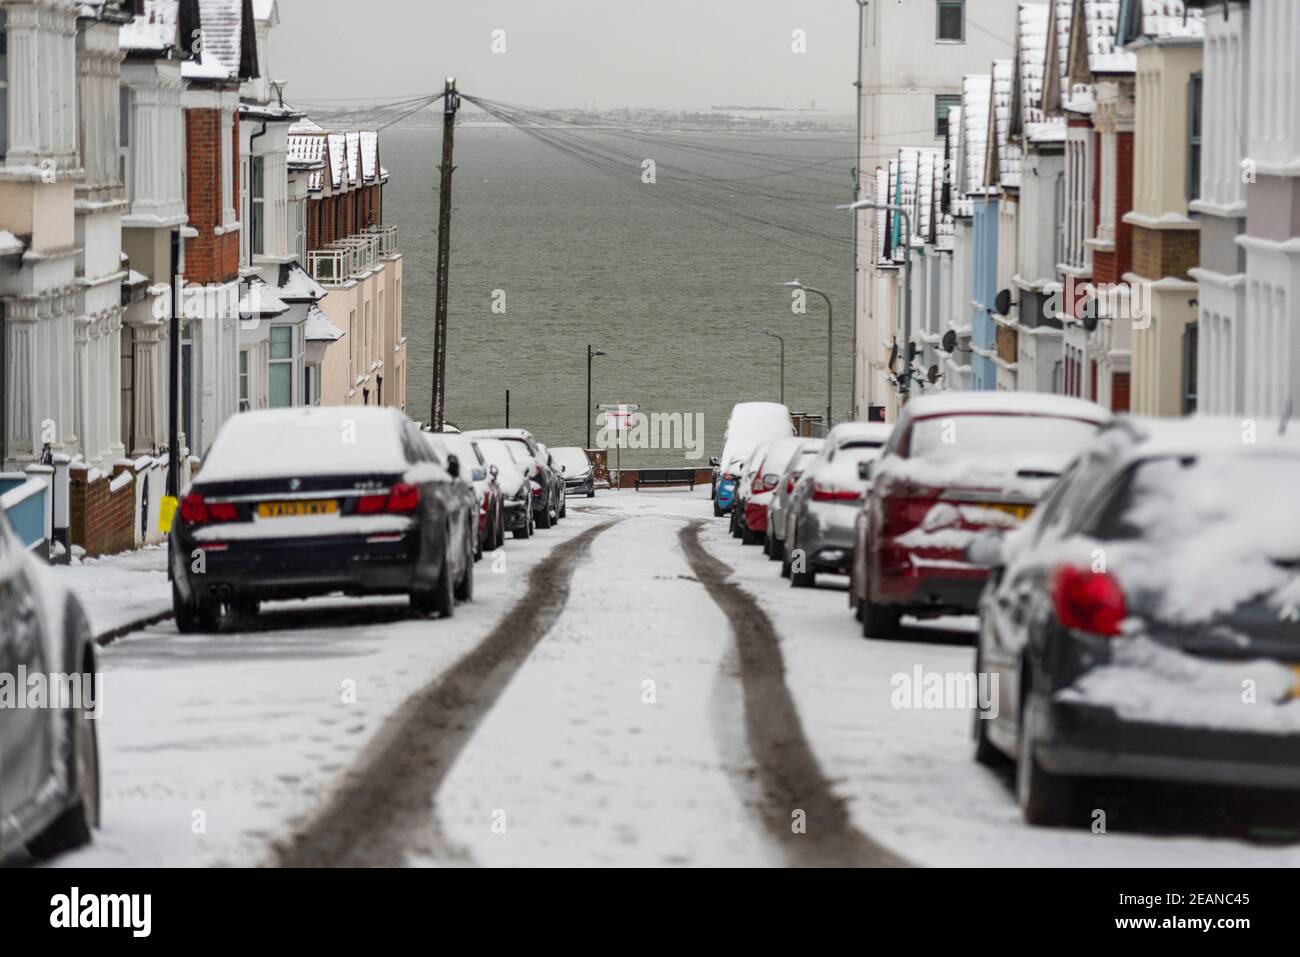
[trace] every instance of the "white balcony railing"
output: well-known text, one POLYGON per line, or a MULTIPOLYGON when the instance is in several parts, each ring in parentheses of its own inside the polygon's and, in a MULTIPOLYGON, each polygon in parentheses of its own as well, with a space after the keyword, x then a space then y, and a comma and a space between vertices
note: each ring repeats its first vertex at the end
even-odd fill
POLYGON ((354 254, 352 248, 333 245, 327 249, 309 251, 308 256, 308 269, 313 278, 324 284, 338 284, 346 282, 354 273, 354 254))
POLYGON ((378 225, 368 227, 364 233, 375 236, 379 241, 379 255, 383 257, 397 255, 397 227, 393 225, 378 225))

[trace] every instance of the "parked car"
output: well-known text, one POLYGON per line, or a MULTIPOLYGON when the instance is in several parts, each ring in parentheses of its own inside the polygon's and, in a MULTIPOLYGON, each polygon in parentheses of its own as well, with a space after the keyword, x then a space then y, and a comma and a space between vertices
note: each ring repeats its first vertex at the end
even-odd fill
POLYGON ((735 491, 741 465, 749 460, 756 445, 760 442, 794 435, 794 427, 787 407, 783 404, 767 402, 743 402, 735 405, 730 413, 724 436, 724 445, 721 455, 711 460, 714 472, 712 497, 715 517, 730 512, 735 504, 735 491))
POLYGON ((782 561, 782 572, 794 587, 814 587, 817 574, 849 574, 853 552, 853 523, 868 484, 858 466, 878 457, 891 432, 891 426, 882 423, 846 422, 832 427, 817 457, 811 460, 790 495, 786 511, 785 554, 782 561))
POLYGON ((256 613, 260 601, 301 598, 332 593, 356 595, 406 593, 417 611, 451 616, 455 601, 472 598, 475 525, 466 510, 464 487, 457 484, 458 463, 441 464, 413 422, 396 410, 374 407, 306 407, 248 412, 232 417, 222 426, 195 479, 181 499, 170 533, 173 610, 180 631, 215 630, 225 612, 256 613))
POLYGON ((1012 759, 1017 765, 1017 797, 1025 819, 1034 824, 1076 824, 1091 820, 1079 800, 1088 781, 1102 776, 1300 791, 1300 499, 1300 432, 1279 436, 1277 423, 1256 422, 1256 441, 1244 443, 1241 419, 1142 420, 1123 418, 1106 428, 1072 464, 1024 528, 1002 537, 990 535, 971 546, 971 557, 991 565, 990 581, 982 594, 976 670, 997 678, 997 714, 975 720, 976 758, 987 764, 1012 759))
POLYGON ((879 460, 871 465, 872 484, 856 529, 850 595, 867 637, 896 638, 903 613, 921 617, 974 613, 988 570, 968 562, 964 548, 981 530, 1012 528, 1025 519, 1067 464, 1111 416, 1097 404, 1074 398, 1032 393, 952 392, 910 400, 879 460))
POLYGON ((504 544, 504 528, 502 494, 495 472, 491 471, 476 442, 458 433, 425 433, 444 464, 450 455, 455 455, 458 461, 461 480, 467 482, 474 499, 474 522, 478 532, 475 559, 481 558, 484 551, 491 551, 504 544))
POLYGON ((737 510, 744 544, 766 544, 770 531, 768 522, 769 506, 786 466, 802 447, 812 440, 794 436, 763 443, 756 449, 751 474, 747 476, 743 508, 737 510))
MULTIPOLYGON (((78 600, 60 584, 51 572, 28 553, 0 512, 0 675, 46 676, 47 690, 54 691, 49 683, 67 675, 65 707, 5 707, 0 710, 0 862, 19 859, 25 852, 39 859, 89 843, 100 820, 100 776, 96 719, 90 716, 98 706, 95 645, 86 614, 78 600)), ((26 695, 29 686, 15 686, 19 695, 26 695)))
POLYGON ((743 465, 738 471, 739 478, 736 482, 734 492, 734 500, 729 520, 730 530, 733 537, 741 539, 743 544, 756 544, 758 540, 746 532, 745 517, 746 504, 757 472, 772 441, 764 441, 757 444, 743 465))
POLYGON ((779 561, 784 560, 786 524, 790 498, 807 465, 820 454, 824 446, 824 439, 805 438, 800 440, 800 444, 780 474, 768 506, 767 531, 765 550, 770 559, 779 561))
POLYGON ((585 450, 577 447, 560 447, 551 450, 553 459, 559 464, 564 480, 566 494, 585 494, 589 499, 595 496, 594 476, 595 472, 585 450))
POLYGON ((478 446, 491 470, 496 469, 496 479, 502 491, 503 528, 511 532, 515 539, 527 539, 534 533, 535 521, 533 507, 533 490, 540 487, 528 478, 533 462, 531 455, 514 443, 509 443, 493 438, 474 438, 474 442, 478 446))
POLYGON ((501 429, 471 430, 463 434, 472 439, 494 438, 516 446, 527 453, 527 458, 518 457, 518 461, 526 464, 526 476, 536 484, 532 502, 533 518, 536 528, 550 528, 559 517, 561 505, 564 499, 562 483, 557 473, 552 472, 538 442, 531 433, 523 429, 501 429))
POLYGON ((550 450, 545 444, 539 443, 539 449, 544 467, 548 473, 547 489, 551 497, 551 506, 557 521, 566 517, 567 513, 567 491, 561 466, 555 459, 550 450))

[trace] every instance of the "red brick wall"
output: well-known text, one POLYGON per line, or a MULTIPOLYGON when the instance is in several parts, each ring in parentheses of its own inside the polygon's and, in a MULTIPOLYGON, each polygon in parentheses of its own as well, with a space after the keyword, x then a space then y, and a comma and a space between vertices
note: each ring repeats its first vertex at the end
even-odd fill
MULTIPOLYGON (((87 482, 88 473, 86 468, 73 466, 69 472, 70 484, 69 496, 70 510, 69 536, 71 544, 83 547, 89 556, 112 554, 134 548, 135 523, 138 517, 135 510, 135 482, 130 482, 115 492, 110 490, 110 479, 104 476, 93 482, 87 482)), ((120 466, 114 471, 114 476, 126 470, 126 466, 120 466)))
MULTIPOLYGON (((1115 233, 1114 249, 1110 251, 1095 251, 1094 256, 1093 281, 1099 284, 1117 284, 1123 281, 1123 275, 1132 270, 1132 247, 1133 227, 1123 221, 1123 216, 1132 210, 1133 182, 1133 133, 1117 133, 1116 144, 1116 207, 1114 211, 1115 233)), ((1100 180, 1098 180, 1097 195, 1100 196, 1100 180)))
MULTIPOLYGON (((222 222, 222 182, 220 137, 221 113, 220 109, 186 109, 185 114, 187 157, 187 207, 190 225, 198 231, 198 236, 185 242, 185 280, 198 283, 227 283, 237 277, 239 261, 239 236, 238 232, 217 236, 214 231, 222 222)), ((231 161, 234 165, 233 197, 238 197, 238 117, 235 117, 231 161)))

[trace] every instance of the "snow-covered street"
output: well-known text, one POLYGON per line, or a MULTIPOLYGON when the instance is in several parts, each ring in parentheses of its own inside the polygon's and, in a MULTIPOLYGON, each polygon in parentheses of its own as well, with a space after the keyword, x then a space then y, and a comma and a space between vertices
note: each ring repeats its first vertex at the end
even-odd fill
MULTIPOLYGON (((1162 837, 1136 826, 1098 833, 1026 827, 1015 804, 1009 778, 979 766, 971 758, 969 710, 895 708, 891 681, 897 673, 972 671, 971 621, 951 620, 905 628, 900 642, 865 641, 839 586, 793 590, 759 548, 743 547, 710 512, 707 488, 689 491, 601 492, 595 500, 572 499, 564 523, 486 557, 476 567, 475 597, 448 620, 414 618, 405 601, 334 599, 268 605, 256 619, 214 635, 181 636, 166 620, 102 648, 105 702, 101 723, 103 826, 92 845, 57 862, 92 866, 335 863, 435 865, 764 865, 899 862, 923 865, 1294 866, 1300 850, 1198 832, 1162 837)), ((97 633, 167 590, 157 550, 59 570, 86 600, 97 633), (112 590, 122 590, 122 614, 112 615, 112 590)))

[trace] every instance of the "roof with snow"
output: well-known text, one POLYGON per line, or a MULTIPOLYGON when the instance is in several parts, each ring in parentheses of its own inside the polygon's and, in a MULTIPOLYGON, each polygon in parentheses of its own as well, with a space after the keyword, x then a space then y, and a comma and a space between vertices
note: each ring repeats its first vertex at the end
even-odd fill
POLYGON ((1116 44, 1122 47, 1143 40, 1202 39, 1204 35, 1204 11, 1200 9, 1189 9, 1182 0, 1121 0, 1116 44))
MULTIPOLYGON (((1082 6, 1082 34, 1072 30, 1070 51, 1075 52, 1075 44, 1083 44, 1083 52, 1086 53, 1088 69, 1094 74, 1132 73, 1136 70, 1136 57, 1130 52, 1117 48, 1115 42, 1118 30, 1120 0, 1077 0, 1082 6)), ((1080 21, 1075 19, 1075 27, 1080 26, 1080 21)))
POLYGON ((986 166, 983 182, 985 186, 1019 188, 1021 177, 1022 151, 1020 145, 1010 137, 1011 102, 1014 79, 1012 60, 995 60, 992 66, 990 117, 986 166))
POLYGON ((256 42, 249 24, 244 23, 244 0, 198 0, 201 46, 197 59, 186 61, 182 70, 184 78, 196 81, 237 81, 257 77, 255 48, 256 42))
POLYGON ((1047 116, 1044 105, 1049 22, 1051 7, 1045 4, 1025 2, 1020 4, 1016 50, 1017 54, 1013 93, 1014 98, 1010 126, 1010 136, 1023 138, 1030 143, 1041 143, 1059 127, 1064 135, 1064 119, 1047 116))
POLYGON ((276 285, 279 297, 286 302, 317 301, 325 297, 327 291, 296 262, 280 264, 276 285))
POLYGON ((1070 89, 1068 52, 1070 44, 1070 25, 1073 14, 1074 0, 1049 0, 1047 31, 1047 50, 1044 67, 1044 111, 1048 116, 1059 115, 1065 105, 1070 89))
POLYGON ((344 331, 332 323, 320 307, 314 303, 308 308, 307 317, 304 323, 304 336, 307 341, 336 341, 344 336, 344 331))
POLYGON ((178 30, 179 6, 177 0, 144 0, 141 12, 119 29, 119 45, 123 50, 164 52, 169 49, 179 49, 181 45, 178 30))
MULTIPOLYGON (((985 74, 963 76, 962 111, 962 142, 956 174, 959 179, 955 188, 960 197, 985 193, 984 175, 989 127, 989 113, 992 89, 992 76, 985 74)), ((962 199, 962 207, 956 211, 960 215, 971 215, 972 210, 968 200, 962 199)))

